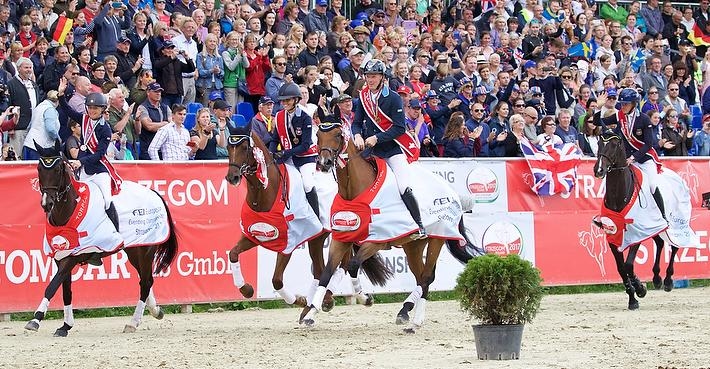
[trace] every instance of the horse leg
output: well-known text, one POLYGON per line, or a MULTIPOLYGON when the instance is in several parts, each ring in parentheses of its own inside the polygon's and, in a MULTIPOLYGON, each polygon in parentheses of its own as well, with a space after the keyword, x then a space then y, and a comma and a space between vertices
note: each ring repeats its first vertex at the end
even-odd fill
POLYGON ((252 298, 254 294, 254 290, 252 286, 245 282, 243 275, 241 271, 241 266, 239 260, 239 255, 244 252, 256 246, 258 246, 245 237, 242 237, 238 243, 229 252, 230 267, 232 274, 234 285, 239 289, 241 294, 246 298, 252 298))
POLYGON ((155 247, 136 247, 126 249, 125 252, 130 262, 138 272, 140 280, 140 296, 135 308, 134 313, 129 324, 126 324, 123 331, 125 333, 131 333, 135 332, 142 321, 142 317, 145 311, 148 298, 151 294, 152 286, 154 282, 152 273, 153 261, 155 254, 155 247))
POLYGON ((662 284, 662 280, 660 274, 660 262, 664 244, 663 240, 658 236, 653 237, 654 243, 656 247, 655 258, 653 268, 652 267, 653 277, 652 281, 653 283, 654 289, 658 290, 661 289, 662 284))
MULTIPOLYGON (((326 232, 308 242, 309 255, 312 262, 312 272, 314 279, 313 281, 307 297, 307 305, 309 306, 311 303, 316 290, 320 282, 320 277, 325 267, 325 264, 323 254, 323 247, 330 233, 326 232)), ((332 310, 334 303, 333 294, 331 289, 327 288, 323 301, 322 310, 326 312, 332 310)))
POLYGON ((424 263, 422 259, 423 251, 425 243, 421 242, 423 240, 417 240, 417 241, 406 244, 403 249, 407 258, 408 265, 415 278, 417 284, 416 288, 412 291, 406 299, 396 317, 395 324, 402 325, 410 322, 409 312, 413 310, 416 304, 422 296, 422 272, 424 268, 424 263))
POLYGON ((345 255, 350 252, 352 245, 351 243, 346 243, 334 240, 332 240, 329 250, 328 261, 320 277, 318 286, 313 296, 310 306, 304 309, 299 320, 299 323, 304 323, 307 327, 311 327, 315 325, 315 316, 321 309, 327 291, 327 287, 332 277, 345 255))
POLYGON ((671 246, 671 252, 670 259, 666 271, 666 276, 663 282, 664 291, 668 292, 672 291, 673 287, 673 279, 672 277, 674 273, 674 262, 676 255, 678 251, 678 247, 675 246, 671 246))
POLYGON ((435 271, 438 258, 445 241, 440 239, 429 239, 428 242, 426 257, 421 278, 422 282, 422 295, 420 300, 416 303, 415 308, 414 317, 411 325, 405 332, 410 333, 414 333, 416 329, 420 328, 423 324, 425 320, 426 305, 430 286, 433 282, 435 278, 435 271))
POLYGON ((302 307, 306 306, 305 296, 296 296, 292 293, 284 288, 283 281, 283 275, 292 255, 290 254, 277 253, 276 262, 272 279, 272 285, 276 293, 289 305, 295 304, 302 307))
POLYGON ((40 327, 40 323, 44 318, 50 301, 64 281, 71 278, 71 272, 74 266, 80 262, 88 259, 88 256, 75 257, 69 256, 57 262, 58 270, 54 277, 51 280, 45 291, 44 297, 34 313, 34 317, 26 324, 25 329, 33 331, 37 331, 40 327))
POLYGON ((623 284, 625 288, 626 292, 629 297, 628 308, 630 310, 634 310, 639 308, 638 301, 634 298, 635 291, 634 287, 631 284, 625 270, 624 265, 624 261, 623 252, 619 251, 617 245, 609 244, 610 248, 614 257, 615 262, 617 267, 617 271, 622 279, 623 284))
POLYGON ((72 282, 71 277, 64 280, 62 284, 63 299, 64 307, 64 322, 62 326, 55 331, 54 336, 57 337, 68 337, 68 331, 72 328, 74 324, 74 320, 72 302, 72 293, 71 286, 72 282))
POLYGON ((635 290, 636 297, 643 298, 647 294, 647 290, 645 284, 639 280, 639 278, 635 275, 634 268, 633 264, 637 254, 640 244, 629 247, 629 252, 626 259, 625 266, 626 271, 631 283, 635 290))

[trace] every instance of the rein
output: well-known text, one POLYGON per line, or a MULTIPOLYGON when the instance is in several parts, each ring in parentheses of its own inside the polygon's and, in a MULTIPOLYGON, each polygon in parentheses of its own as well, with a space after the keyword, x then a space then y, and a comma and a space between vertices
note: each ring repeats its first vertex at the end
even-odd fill
MULTIPOLYGON (((236 147, 247 141, 248 156, 253 163, 247 162, 242 164, 228 163, 229 167, 233 167, 237 168, 239 175, 248 178, 255 178, 258 170, 258 163, 254 155, 254 150, 255 146, 253 142, 251 135, 231 135, 227 138, 228 142, 228 145, 236 147)), ((287 209, 290 209, 290 203, 287 192, 287 185, 279 169, 277 168, 278 177, 282 187, 281 196, 282 201, 284 201, 287 209)), ((268 176, 268 168, 273 165, 276 165, 275 161, 272 156, 270 161, 264 161, 265 168, 268 176)))
POLYGON ((50 224, 57 225, 52 220, 52 216, 58 203, 67 203, 69 199, 67 195, 72 188, 72 182, 70 181, 64 185, 63 184, 66 180, 66 169, 67 161, 61 156, 55 156, 51 157, 42 157, 39 161, 39 167, 47 170, 51 170, 58 165, 62 165, 59 183, 55 186, 45 186, 40 184, 40 191, 43 196, 51 197, 48 191, 54 191, 53 201, 51 206, 47 213, 47 218, 50 224))

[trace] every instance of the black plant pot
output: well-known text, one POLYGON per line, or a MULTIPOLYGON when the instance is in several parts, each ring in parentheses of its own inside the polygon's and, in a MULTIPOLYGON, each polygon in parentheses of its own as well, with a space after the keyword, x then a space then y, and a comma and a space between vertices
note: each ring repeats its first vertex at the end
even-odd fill
POLYGON ((478 359, 483 360, 504 360, 519 359, 524 325, 520 324, 517 325, 474 325, 473 328, 478 359))

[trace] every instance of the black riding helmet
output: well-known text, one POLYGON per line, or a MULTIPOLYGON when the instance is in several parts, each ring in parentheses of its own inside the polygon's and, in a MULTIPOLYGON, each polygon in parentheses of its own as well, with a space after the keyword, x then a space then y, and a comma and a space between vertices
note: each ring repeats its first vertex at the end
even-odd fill
POLYGON ((369 61, 362 67, 362 73, 365 74, 378 74, 385 75, 386 71, 385 63, 381 61, 376 59, 373 59, 369 61))
POLYGON ((301 92, 299 86, 294 83, 284 83, 280 88, 278 94, 278 100, 281 101, 286 100, 292 98, 296 98, 301 99, 301 92))
POLYGON ((88 106, 92 106, 107 107, 108 103, 106 98, 104 94, 95 92, 93 93, 88 94, 85 100, 85 106, 90 107, 88 106))

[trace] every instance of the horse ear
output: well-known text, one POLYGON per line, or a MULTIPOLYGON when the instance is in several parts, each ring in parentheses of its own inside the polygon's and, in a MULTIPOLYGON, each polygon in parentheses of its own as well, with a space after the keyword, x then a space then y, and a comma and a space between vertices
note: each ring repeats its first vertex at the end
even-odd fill
POLYGON ((56 140, 55 138, 55 143, 54 147, 57 153, 61 152, 60 151, 61 145, 61 141, 57 138, 56 140))
POLYGON ((33 139, 34 146, 36 151, 42 156, 43 150, 44 148, 38 144, 36 140, 33 139))

